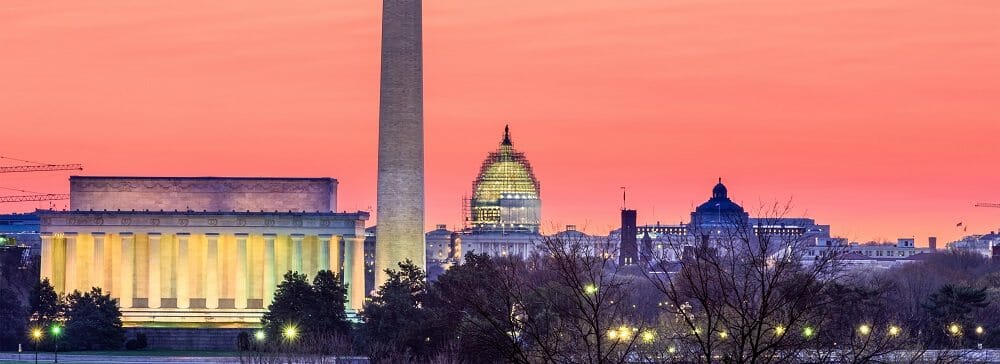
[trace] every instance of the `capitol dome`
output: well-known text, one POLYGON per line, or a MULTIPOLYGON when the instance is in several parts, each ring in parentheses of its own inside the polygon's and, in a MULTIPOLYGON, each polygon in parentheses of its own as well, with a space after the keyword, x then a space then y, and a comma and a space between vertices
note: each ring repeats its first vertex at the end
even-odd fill
POLYGON ((509 127, 505 127, 503 139, 496 151, 490 153, 482 164, 479 174, 473 184, 473 194, 470 202, 471 214, 469 218, 474 232, 538 232, 540 221, 540 192, 539 183, 534 174, 530 164, 524 155, 513 148, 510 137, 509 127))
POLYGON ((742 207, 728 198, 728 190, 722 182, 720 178, 718 183, 714 187, 712 191, 712 197, 704 203, 698 206, 692 214, 692 218, 691 222, 696 226, 731 226, 748 220, 748 215, 742 207))

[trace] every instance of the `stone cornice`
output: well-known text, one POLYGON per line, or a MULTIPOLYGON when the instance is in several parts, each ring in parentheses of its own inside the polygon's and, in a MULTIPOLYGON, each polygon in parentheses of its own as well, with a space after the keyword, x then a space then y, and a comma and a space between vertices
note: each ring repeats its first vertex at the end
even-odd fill
POLYGON ((337 186, 337 180, 330 178, 235 178, 213 177, 103 177, 75 176, 71 179, 71 190, 81 192, 143 192, 228 193, 320 193, 329 192, 332 186, 337 186))
POLYGON ((100 227, 104 230, 125 230, 131 227, 152 228, 207 230, 222 228, 231 229, 249 228, 286 229, 363 229, 368 216, 368 212, 344 213, 282 213, 260 212, 232 212, 228 213, 210 212, 136 212, 40 211, 38 213, 43 228, 81 226, 100 227))

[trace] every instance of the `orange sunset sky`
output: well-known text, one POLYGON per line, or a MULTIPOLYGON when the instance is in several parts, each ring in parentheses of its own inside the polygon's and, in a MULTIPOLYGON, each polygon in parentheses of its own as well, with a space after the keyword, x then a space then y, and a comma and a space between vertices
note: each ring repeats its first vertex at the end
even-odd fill
MULTIPOLYGON (((1000 209, 974 208, 975 202, 1000 202, 1000 3, 994 0, 933 1, 917 0, 506 0, 502 1, 425 0, 424 28, 427 224, 460 225, 461 197, 469 192, 482 158, 499 144, 504 123, 510 123, 515 147, 527 153, 542 184, 543 220, 549 227, 576 224, 590 232, 604 233, 617 226, 622 186, 629 186, 629 206, 639 210, 640 223, 687 221, 692 207, 707 199, 717 177, 723 177, 733 198, 751 210, 762 202, 793 199, 796 213, 833 225, 833 234, 860 241, 916 237, 920 246, 933 234, 948 242, 964 233, 954 226, 961 221, 975 234, 1000 229, 1000 209)), ((379 0, 157 1, 103 0, 99 1, 4 1, 0 12, 0 155, 54 163, 83 163, 89 175, 331 176, 340 180, 340 210, 370 210, 375 204, 380 22, 379 0)), ((0 187, 66 194, 69 172, 0 174, 0 187)), ((29 211, 50 206, 46 203, 0 204, 0 212, 29 211)), ((0 189, 0 196, 22 193, 0 189)))

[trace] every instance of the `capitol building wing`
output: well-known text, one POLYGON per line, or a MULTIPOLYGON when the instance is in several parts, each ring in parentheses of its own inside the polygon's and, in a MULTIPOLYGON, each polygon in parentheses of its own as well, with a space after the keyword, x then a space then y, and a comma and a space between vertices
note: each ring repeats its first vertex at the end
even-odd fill
POLYGON ((332 179, 282 178, 148 177, 71 177, 71 211, 40 211, 42 245, 41 254, 41 277, 49 279, 57 292, 65 293, 99 287, 119 300, 125 325, 129 327, 192 327, 241 328, 257 326, 285 273, 289 271, 304 273, 312 279, 319 270, 332 270, 341 275, 348 286, 348 309, 359 310, 364 302, 364 280, 363 247, 366 212, 336 213, 336 181, 332 179), (152 210, 158 206, 175 209, 152 210))

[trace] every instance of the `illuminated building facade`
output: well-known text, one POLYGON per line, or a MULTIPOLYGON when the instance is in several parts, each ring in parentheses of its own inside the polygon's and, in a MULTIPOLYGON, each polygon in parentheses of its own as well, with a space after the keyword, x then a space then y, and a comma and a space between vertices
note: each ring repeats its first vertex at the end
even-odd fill
POLYGON ((48 278, 59 294, 99 287, 119 300, 125 327, 192 328, 258 328, 262 316, 285 272, 296 271, 314 277, 319 270, 332 270, 341 274, 349 286, 348 305, 350 310, 360 310, 364 297, 364 273, 363 247, 366 212, 336 213, 336 180, 328 178, 107 177, 74 177, 70 179, 70 211, 38 210, 41 226, 41 277, 48 278))
POLYGON ((538 233, 540 224, 540 213, 541 205, 539 184, 525 155, 513 148, 508 127, 505 127, 503 139, 498 150, 490 153, 482 164, 479 174, 473 184, 473 193, 470 203, 471 216, 470 220, 473 233, 506 232, 538 233))

